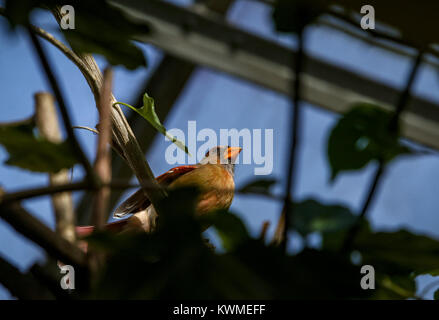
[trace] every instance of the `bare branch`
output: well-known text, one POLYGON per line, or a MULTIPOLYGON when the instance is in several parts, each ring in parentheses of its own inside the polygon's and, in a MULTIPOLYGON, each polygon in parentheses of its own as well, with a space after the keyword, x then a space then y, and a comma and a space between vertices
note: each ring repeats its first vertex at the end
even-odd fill
MULTIPOLYGON (((97 153, 94 168, 101 181, 106 184, 111 181, 111 157, 108 147, 111 140, 111 121, 110 117, 111 109, 111 101, 112 79, 113 77, 111 69, 106 69, 104 72, 104 80, 99 101, 99 108, 100 124, 98 140, 97 153)), ((106 213, 108 209, 108 202, 110 194, 110 188, 106 185, 101 185, 101 186, 95 195, 93 213, 93 223, 97 229, 103 228, 105 223, 106 213)))
MULTIPOLYGON (((70 191, 89 190, 96 190, 96 187, 86 182, 88 181, 82 181, 84 182, 79 182, 62 184, 53 186, 46 186, 24 190, 6 194, 0 195, 0 204, 9 204, 23 200, 41 196, 54 194, 62 192, 70 191)), ((113 189, 125 189, 137 188, 141 187, 137 184, 132 184, 128 182, 115 180, 117 181, 112 181, 107 185, 113 189)), ((151 185, 145 187, 149 189, 157 188, 157 184, 151 185)), ((158 186, 159 189, 164 187, 158 186)))
POLYGON ((47 59, 43 49, 37 38, 30 28, 28 26, 28 32, 39 58, 55 96, 60 110, 65 128, 69 138, 72 145, 87 173, 87 176, 91 183, 95 183, 95 176, 93 170, 74 133, 68 112, 68 108, 66 106, 65 101, 62 95, 54 74, 47 59))
POLYGON ((39 300, 54 299, 54 296, 45 288, 30 274, 23 274, 14 266, 1 257, 0 258, 0 281, 10 292, 13 296, 19 299, 30 300, 39 300))
MULTIPOLYGON (((41 135, 49 141, 56 143, 60 143, 62 139, 55 107, 53 97, 50 93, 44 92, 40 92, 34 95, 35 101, 35 118, 37 127, 41 135)), ((56 221, 56 232, 65 239, 71 242, 75 242, 75 221, 72 197, 70 193, 66 192, 52 195, 51 199, 54 210, 56 221)), ((64 169, 56 173, 49 174, 50 185, 55 185, 64 184, 70 182, 68 169, 64 169)))
MULTIPOLYGON (((161 210, 159 202, 167 196, 166 191, 160 188, 155 180, 153 173, 145 159, 144 155, 132 130, 128 123, 126 118, 119 106, 113 106, 111 109, 112 135, 112 141, 116 149, 120 151, 133 171, 140 183, 145 194, 151 201, 159 214, 161 210), (151 185, 157 184, 157 188, 148 188, 151 185)), ((99 104, 100 87, 101 89, 103 81, 101 72, 92 55, 88 54, 81 54, 77 53, 77 55, 83 62, 86 68, 82 71, 94 95, 97 108, 99 104)), ((54 8, 52 12, 59 23, 61 21, 62 15, 59 8, 54 8)), ((116 100, 113 95, 111 103, 113 105, 116 100)))
POLYGON ((270 222, 268 221, 264 221, 262 225, 261 232, 259 238, 261 241, 265 241, 267 231, 270 225, 270 222))
POLYGON ((279 218, 273 238, 271 242, 271 244, 275 246, 279 246, 281 243, 285 241, 284 235, 285 223, 285 207, 284 207, 279 218))
POLYGON ((42 247, 44 249, 51 255, 57 258, 65 263, 83 267, 86 265, 86 256, 80 249, 63 238, 59 236, 36 218, 30 214, 17 203, 9 204, 0 204, 0 217, 10 224, 15 230, 42 247))
MULTIPOLYGON (((79 56, 75 53, 62 42, 56 38, 51 34, 45 30, 37 26, 31 25, 30 27, 33 32, 42 38, 49 42, 57 48, 69 59, 78 67, 82 74, 86 77, 91 77, 94 75, 89 74, 86 66, 79 56)), ((92 79, 89 80, 93 83, 92 79)), ((88 79, 86 81, 90 83, 88 79)))

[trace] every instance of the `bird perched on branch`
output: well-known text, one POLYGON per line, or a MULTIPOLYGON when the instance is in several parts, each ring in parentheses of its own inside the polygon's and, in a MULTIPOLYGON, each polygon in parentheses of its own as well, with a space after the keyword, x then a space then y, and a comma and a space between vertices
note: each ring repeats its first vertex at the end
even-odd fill
MULTIPOLYGON (((228 209, 233 199, 234 193, 234 171, 235 161, 242 149, 241 147, 218 146, 209 150, 201 161, 195 165, 186 165, 173 168, 156 178, 160 185, 170 188, 189 187, 191 186, 199 188, 200 192, 196 205, 196 215, 202 215, 217 210, 228 209)), ((155 229, 157 215, 154 208, 142 189, 139 189, 118 207, 113 214, 114 218, 122 218, 132 213, 132 216, 127 219, 107 224, 106 229, 110 231, 121 232, 129 230, 149 232, 155 229)), ((94 226, 83 226, 75 228, 78 236, 81 237, 91 234, 94 230, 94 226)))

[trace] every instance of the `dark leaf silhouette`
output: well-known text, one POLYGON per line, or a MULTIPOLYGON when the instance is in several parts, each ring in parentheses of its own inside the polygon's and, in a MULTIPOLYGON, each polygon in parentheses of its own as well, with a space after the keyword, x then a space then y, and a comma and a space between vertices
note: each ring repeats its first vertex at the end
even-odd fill
MULTIPOLYGON (((136 46, 131 41, 135 35, 149 32, 149 27, 145 25, 133 21, 125 16, 122 11, 102 0, 95 1, 77 1, 70 4, 74 7, 75 25, 74 29, 63 30, 63 33, 74 50, 81 53, 94 53, 103 55, 111 65, 122 65, 129 69, 134 69, 141 66, 146 66, 146 60, 141 50, 136 46)), ((52 8, 56 6, 62 6, 67 3, 57 0, 34 0, 16 1, 10 0, 6 2, 6 15, 13 26, 14 25, 28 23, 29 15, 34 8, 52 8)))
POLYGON ((303 236, 313 232, 319 232, 323 233, 334 232, 347 229, 355 222, 356 218, 347 208, 339 205, 324 205, 312 199, 310 199, 294 204, 294 218, 292 222, 295 229, 303 236))
POLYGON ((278 182, 274 179, 257 179, 248 183, 237 191, 240 193, 247 194, 259 194, 264 195, 271 196, 271 191, 272 187, 278 182))
POLYGON ((412 152, 408 148, 400 144, 397 134, 392 134, 389 130, 389 124, 392 114, 372 104, 360 103, 354 105, 338 122, 331 132, 328 143, 328 157, 332 172, 331 179, 335 178, 339 172, 349 170, 355 170, 363 168, 370 162, 374 160, 379 160, 387 162, 401 154, 407 154, 412 152))
POLYGON ((69 168, 79 162, 70 144, 66 141, 59 143, 53 143, 35 135, 33 123, 29 122, 15 125, 0 125, 0 142, 9 154, 9 158, 5 162, 6 164, 37 172, 57 172, 62 169, 69 168))

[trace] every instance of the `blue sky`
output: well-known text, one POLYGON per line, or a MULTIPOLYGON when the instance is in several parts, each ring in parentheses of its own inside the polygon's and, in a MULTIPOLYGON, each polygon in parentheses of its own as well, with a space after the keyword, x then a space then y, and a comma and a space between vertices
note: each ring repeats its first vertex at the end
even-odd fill
MULTIPOLYGON (((274 162, 273 177, 278 178, 284 183, 285 153, 289 138, 289 102, 286 97, 216 71, 201 67, 196 71, 183 91, 165 122, 167 128, 178 128, 186 132, 188 120, 197 120, 197 129, 212 128, 218 132, 222 128, 274 129, 274 162)), ((416 157, 402 157, 393 162, 385 176, 378 195, 371 207, 370 219, 374 228, 383 229, 406 228, 414 232, 439 238, 439 218, 436 213, 439 206, 439 157, 435 154, 416 157)), ((302 141, 299 152, 298 171, 298 182, 295 196, 299 199, 314 197, 326 203, 340 203, 356 211, 360 208, 364 195, 375 168, 374 163, 360 171, 341 174, 334 184, 329 183, 330 172, 326 156, 326 146, 328 134, 338 118, 335 114, 304 103, 302 141)), ((0 122, 20 120, 33 114, 33 95, 36 91, 49 90, 26 35, 22 32, 9 34, 5 19, 0 16, 0 85, 1 109, 0 122)), ((377 48, 373 48, 359 41, 325 27, 313 27, 308 30, 306 49, 307 53, 366 75, 398 88, 403 86, 410 65, 409 60, 377 48)), ((68 103, 74 124, 94 127, 97 121, 97 115, 92 94, 81 74, 72 63, 50 45, 44 44, 56 71, 68 103)), ((228 16, 229 21, 251 32, 294 47, 294 40, 274 33, 268 8, 253 1, 237 1, 228 16)), ((235 198, 231 209, 242 217, 251 232, 256 235, 260 230, 263 221, 268 220, 272 223, 268 232, 272 233, 280 210, 280 204, 269 200, 240 195, 235 198)), ((0 254, 24 271, 44 256, 40 249, 14 231, 4 222, 0 220, 0 254)), ((129 102, 160 61, 162 53, 149 45, 140 45, 149 61, 148 68, 129 71, 119 67, 115 68, 114 93, 118 100, 129 102)), ((47 184, 47 175, 28 172, 2 164, 8 155, 0 146, 0 184, 7 192, 47 184)), ((415 93, 432 100, 439 98, 437 70, 423 66, 415 85, 415 93)), ((158 136, 146 156, 155 174, 159 174, 171 168, 164 159, 164 153, 169 144, 162 136, 158 136)), ((53 228, 54 224, 53 214, 48 197, 25 201, 24 206, 37 217, 53 228)), ((49 14, 38 11, 33 16, 34 23, 47 29, 59 37, 55 23, 49 14)), ((95 136, 82 130, 76 133, 90 160, 94 158, 95 136)), ((236 182, 238 186, 254 178, 252 165, 239 165, 236 170, 236 182)), ((419 281, 422 289, 432 278, 424 275, 419 281)), ((10 298, 9 294, 0 284, 0 299, 10 298)), ((79 167, 74 170, 74 178, 81 178, 82 171, 79 167)), ((97 56, 99 66, 105 66, 105 61, 97 56)), ((299 242, 293 239, 292 246, 300 246, 299 242)))

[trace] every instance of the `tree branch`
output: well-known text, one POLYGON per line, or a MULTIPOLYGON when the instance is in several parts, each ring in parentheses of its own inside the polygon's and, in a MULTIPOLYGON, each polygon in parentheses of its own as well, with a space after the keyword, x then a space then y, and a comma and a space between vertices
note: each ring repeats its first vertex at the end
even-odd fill
MULTIPOLYGON (((52 186, 46 186, 24 190, 19 191, 11 193, 7 193, 3 195, 0 195, 0 205, 5 204, 9 204, 23 200, 41 196, 49 195, 69 191, 92 190, 96 190, 96 187, 87 183, 87 181, 83 181, 81 182, 69 183, 52 186)), ((121 189, 138 188, 141 187, 137 184, 130 184, 129 182, 119 181, 112 181, 107 185, 113 189, 121 189)), ((146 188, 157 188, 156 185, 151 185, 146 188)))
MULTIPOLYGON (((39 92, 34 95, 35 101, 35 118, 37 127, 41 135, 49 141, 51 142, 58 143, 62 141, 61 133, 58 124, 58 119, 52 95, 46 92, 39 92)), ((75 221, 72 198, 70 193, 65 192, 52 195, 51 199, 54 210, 56 221, 56 232, 65 239, 71 242, 75 242, 75 221)), ((63 169, 56 173, 49 174, 50 185, 57 185, 66 183, 70 181, 69 177, 69 173, 67 169, 63 169)))
POLYGON ((14 266, 1 257, 0 258, 0 281, 10 292, 13 296, 19 299, 30 300, 41 300, 54 299, 54 296, 45 288, 30 274, 23 274, 14 266))
POLYGON ((78 156, 87 173, 87 177, 91 183, 96 183, 95 176, 93 170, 74 133, 66 105, 57 82, 54 74, 47 59, 43 49, 36 36, 32 31, 30 27, 27 27, 31 39, 47 77, 48 80, 56 98, 62 117, 67 134, 71 144, 78 156))
MULTIPOLYGON (((151 170, 141 150, 137 140, 122 111, 118 105, 111 108, 112 136, 112 140, 116 147, 116 149, 121 151, 123 156, 135 174, 145 194, 150 200, 154 206, 158 214, 160 214, 161 208, 159 202, 167 196, 167 192, 159 187, 151 170), (156 184, 158 188, 149 188, 149 186, 156 184)), ((92 55, 88 54, 77 54, 83 62, 86 68, 82 71, 94 95, 97 107, 99 104, 99 96, 103 81, 102 75, 92 55)), ((53 8, 52 12, 59 23, 61 21, 62 15, 59 8, 53 8)), ((113 95, 111 103, 113 105, 116 100, 113 95)))
POLYGON ((55 233, 44 224, 30 214, 17 203, 12 204, 0 204, 0 217, 10 224, 15 230, 34 242, 43 248, 50 254, 67 264, 71 264, 81 267, 86 267, 86 256, 80 249, 55 233))
MULTIPOLYGON (((111 140, 111 121, 110 117, 111 109, 112 72, 110 68, 104 71, 104 80, 99 101, 99 108, 100 122, 98 140, 97 153, 94 168, 101 181, 105 184, 109 183, 111 180, 111 157, 108 147, 111 140)), ((93 223, 97 229, 101 229, 105 226, 106 212, 108 209, 108 202, 110 194, 110 188, 106 185, 102 185, 98 190, 95 195, 93 210, 93 223)))

